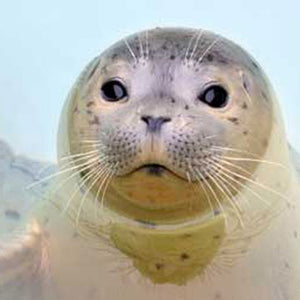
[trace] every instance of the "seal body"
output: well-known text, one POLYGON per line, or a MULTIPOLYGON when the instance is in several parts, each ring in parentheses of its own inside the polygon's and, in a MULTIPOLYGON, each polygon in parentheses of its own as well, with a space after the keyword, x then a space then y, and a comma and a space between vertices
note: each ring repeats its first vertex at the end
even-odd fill
MULTIPOLYGON (((252 299, 262 294, 264 299, 297 299, 300 264, 297 252, 299 217, 299 179, 290 156, 279 108, 268 79, 253 58, 233 42, 205 30, 173 28, 158 29, 138 33, 118 42, 93 60, 82 73, 71 91, 62 114, 58 141, 60 173, 43 194, 44 202, 37 204, 33 213, 28 216, 29 231, 34 238, 32 249, 37 261, 44 261, 34 276, 43 279, 40 284, 43 297, 67 299, 117 299, 138 297, 184 299, 252 299), (278 259, 278 252, 283 253, 284 261, 278 259)), ((11 265, 6 263, 2 273, 8 274, 11 265)))

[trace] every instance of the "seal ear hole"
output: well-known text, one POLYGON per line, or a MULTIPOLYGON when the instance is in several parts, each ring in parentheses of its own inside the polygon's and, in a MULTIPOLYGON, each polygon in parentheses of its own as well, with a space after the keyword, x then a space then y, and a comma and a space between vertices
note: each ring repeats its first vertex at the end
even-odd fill
POLYGON ((197 98, 201 101, 214 108, 222 108, 226 106, 228 102, 228 93, 225 88, 219 85, 212 85, 208 87, 200 94, 201 95, 197 98))
POLYGON ((106 101, 113 102, 119 101, 128 97, 128 93, 126 88, 125 86, 120 80, 116 79, 111 79, 103 84, 101 88, 101 92, 102 96, 106 101))

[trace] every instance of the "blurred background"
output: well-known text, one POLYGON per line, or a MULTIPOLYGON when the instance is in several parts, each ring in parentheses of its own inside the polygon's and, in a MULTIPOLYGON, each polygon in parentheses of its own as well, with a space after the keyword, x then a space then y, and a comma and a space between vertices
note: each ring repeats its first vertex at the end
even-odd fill
POLYGON ((159 26, 176 26, 202 28, 217 32, 237 42, 255 57, 265 70, 277 93, 283 113, 290 142, 300 152, 300 99, 299 95, 300 87, 300 41, 299 37, 300 19, 298 15, 300 8, 299 1, 260 1, 262 0, 242 1, 186 0, 182 1, 168 0, 105 1, 97 0, 73 1, 69 0, 35 1, 30 0, 6 1, 2 0, 0 6, 0 139, 5 139, 17 153, 22 153, 31 157, 53 161, 56 157, 56 135, 61 109, 68 92, 80 71, 94 56, 119 39, 136 31, 159 26))

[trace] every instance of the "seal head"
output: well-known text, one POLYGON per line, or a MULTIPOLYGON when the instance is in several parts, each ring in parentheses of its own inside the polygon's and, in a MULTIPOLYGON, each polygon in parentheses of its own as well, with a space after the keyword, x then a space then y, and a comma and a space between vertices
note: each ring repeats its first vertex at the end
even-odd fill
MULTIPOLYGON (((209 242, 204 253, 216 253, 231 219, 225 215, 232 213, 241 225, 244 218, 240 204, 235 198, 244 193, 249 184, 257 177, 256 172, 268 150, 274 148, 273 135, 275 124, 280 124, 271 88, 263 72, 253 58, 240 47, 227 39, 205 30, 174 28, 158 28, 132 35, 116 43, 93 60, 82 73, 71 92, 62 115, 59 142, 59 156, 68 160, 74 170, 80 195, 77 202, 73 201, 77 225, 82 219, 91 224, 91 212, 108 210, 118 221, 127 220, 110 232, 112 239, 119 249, 136 259, 142 273, 154 278, 151 269, 157 262, 151 261, 151 267, 140 267, 152 254, 146 251, 137 255, 138 249, 146 249, 150 238, 148 232, 143 232, 145 239, 141 238, 141 232, 135 232, 136 239, 129 246, 123 230, 130 235, 135 225, 154 229, 154 234, 161 233, 158 228, 167 227, 175 232, 164 235, 168 237, 184 233, 177 228, 187 225, 184 230, 187 235, 190 231, 207 232, 208 237, 219 236, 220 243, 209 242)), ((198 256, 207 257, 206 262, 195 268, 195 261, 190 265, 185 278, 206 266, 213 258, 204 255, 193 241, 198 256)), ((173 269, 155 281, 168 282, 181 267, 173 269)), ((172 265, 169 257, 173 250, 162 247, 168 266, 172 265)), ((166 245, 165 239, 156 238, 157 243, 166 245)), ((93 229, 100 227, 94 223, 93 229)))

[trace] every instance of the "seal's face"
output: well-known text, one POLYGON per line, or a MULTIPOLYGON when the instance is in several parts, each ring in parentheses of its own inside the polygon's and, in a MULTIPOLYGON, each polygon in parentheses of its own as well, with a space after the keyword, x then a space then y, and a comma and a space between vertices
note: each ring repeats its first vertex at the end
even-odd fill
POLYGON ((156 29, 151 31, 139 33, 117 43, 92 62, 85 71, 69 104, 69 119, 70 153, 82 159, 75 164, 85 166, 82 172, 97 198, 107 186, 110 190, 107 203, 116 209, 135 217, 148 220, 190 216, 208 211, 216 212, 228 196, 232 197, 242 188, 244 179, 251 177, 256 167, 255 158, 262 156, 267 146, 273 117, 270 96, 265 79, 255 62, 238 46, 227 40, 206 31, 163 29, 156 29), (241 160, 241 156, 252 159, 241 160))

